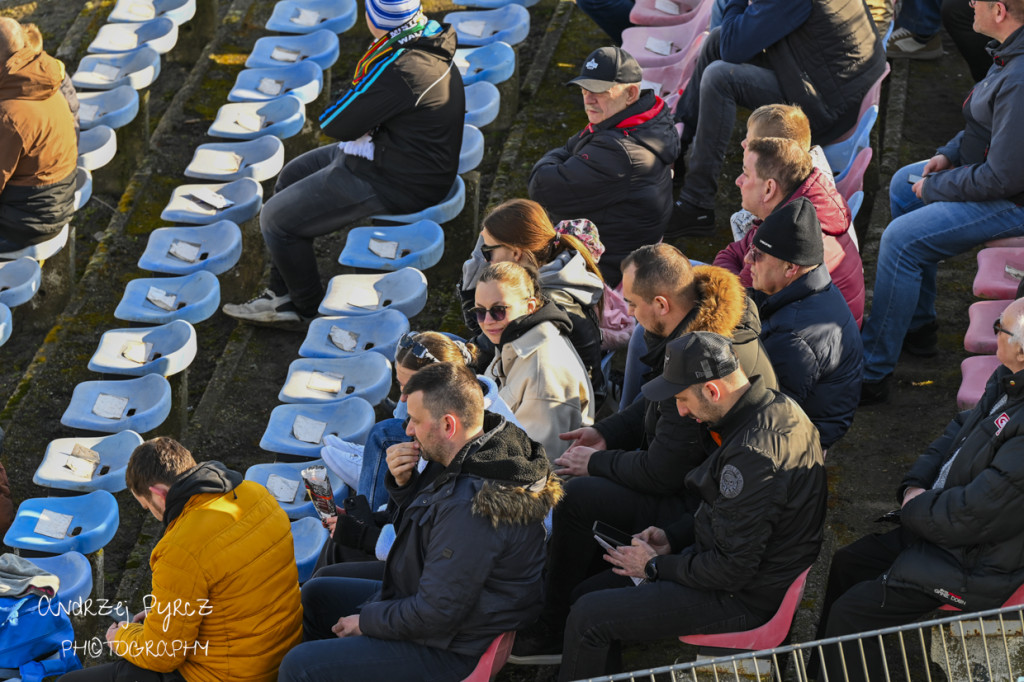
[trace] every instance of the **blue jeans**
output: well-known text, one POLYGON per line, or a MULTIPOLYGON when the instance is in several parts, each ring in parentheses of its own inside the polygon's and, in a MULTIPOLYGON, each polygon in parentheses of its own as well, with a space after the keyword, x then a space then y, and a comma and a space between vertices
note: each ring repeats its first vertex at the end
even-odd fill
POLYGON ((635 327, 628 344, 624 374, 622 392, 619 409, 623 410, 641 397, 641 388, 644 382, 642 377, 652 369, 642 362, 640 358, 647 354, 648 350, 644 335, 644 328, 638 323, 635 327))
POLYGON ((865 356, 865 381, 879 381, 894 370, 906 333, 936 319, 935 303, 937 265, 939 261, 967 251, 989 240, 1024 235, 1024 208, 1006 200, 979 202, 935 202, 926 205, 915 196, 907 179, 910 174, 920 175, 926 162, 920 162, 903 167, 893 175, 890 187, 890 196, 892 220, 881 236, 875 279, 873 302, 862 331, 865 356))
POLYGON ((367 636, 339 638, 330 630, 341 617, 356 614, 364 604, 378 592, 381 585, 380 581, 349 578, 313 578, 302 587, 304 642, 290 651, 281 663, 278 682, 392 682, 396 680, 422 680, 426 682, 447 682, 464 678, 475 668, 476 658, 406 641, 388 640, 367 636))
POLYGON ((405 433, 404 420, 393 418, 380 421, 374 425, 369 433, 364 447, 362 464, 359 477, 357 493, 365 496, 369 502, 371 510, 375 511, 388 502, 389 496, 385 486, 385 479, 388 469, 386 462, 386 450, 396 443, 409 442, 410 438, 405 433))
POLYGON ((900 27, 905 28, 916 34, 924 36, 932 36, 938 33, 942 25, 941 14, 942 0, 903 0, 895 23, 900 27))
POLYGON ((713 0, 710 22, 708 30, 712 30, 722 24, 724 9, 727 3, 727 0, 713 0))
POLYGON ((634 0, 578 0, 576 5, 606 33, 611 37, 615 44, 621 45, 622 39, 621 35, 623 30, 632 26, 629 16, 634 4, 634 0))
POLYGON ((720 28, 712 31, 703 44, 692 78, 679 103, 677 117, 684 125, 682 140, 685 148, 690 142, 694 142, 680 198, 695 206, 705 209, 714 209, 718 185, 718 179, 736 118, 737 105, 753 109, 763 105, 786 101, 775 73, 770 69, 748 63, 735 64, 722 61, 720 51, 720 28))

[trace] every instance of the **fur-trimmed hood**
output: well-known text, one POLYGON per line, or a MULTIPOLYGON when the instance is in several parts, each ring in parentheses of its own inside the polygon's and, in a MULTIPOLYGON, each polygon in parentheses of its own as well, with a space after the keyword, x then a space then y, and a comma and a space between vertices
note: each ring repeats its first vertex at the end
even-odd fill
POLYGON ((686 332, 699 331, 709 331, 732 339, 734 331, 743 318, 747 308, 747 294, 738 277, 723 268, 711 265, 701 265, 693 269, 698 291, 698 304, 684 321, 686 332))
POLYGON ((495 527, 501 522, 525 525, 542 521, 548 513, 560 500, 564 493, 561 481, 555 474, 551 473, 546 478, 528 486, 516 486, 494 481, 486 481, 474 497, 472 509, 474 515, 489 518, 495 527))

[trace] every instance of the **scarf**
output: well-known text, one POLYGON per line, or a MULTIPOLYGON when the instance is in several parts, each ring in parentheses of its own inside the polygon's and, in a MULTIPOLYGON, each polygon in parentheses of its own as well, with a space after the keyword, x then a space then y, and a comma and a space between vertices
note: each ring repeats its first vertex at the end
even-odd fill
POLYGON ((418 12, 411 20, 382 36, 371 45, 357 63, 351 85, 355 86, 372 70, 373 66, 390 54, 399 45, 419 37, 423 32, 428 22, 423 12, 418 12))

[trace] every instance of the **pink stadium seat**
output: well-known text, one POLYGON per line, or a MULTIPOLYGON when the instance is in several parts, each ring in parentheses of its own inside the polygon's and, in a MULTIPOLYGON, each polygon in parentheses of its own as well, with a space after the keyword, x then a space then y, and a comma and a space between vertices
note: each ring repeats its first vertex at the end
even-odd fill
POLYGON ((699 35, 708 29, 712 2, 703 2, 692 20, 682 24, 667 26, 635 26, 624 30, 622 34, 622 48, 634 57, 643 68, 667 65, 685 58, 699 35), (670 45, 670 53, 665 56, 648 49, 648 39, 668 41, 670 45))
POLYGON ((982 301, 972 304, 969 309, 969 326, 964 339, 964 346, 967 351, 974 353, 993 355, 997 350, 997 340, 992 328, 993 323, 999 318, 1012 301, 1008 300, 982 301))
POLYGON ((1020 237, 1011 237, 989 241, 984 245, 987 247, 1024 247, 1024 236, 1020 237))
POLYGON ((682 642, 693 645, 726 649, 756 651, 773 648, 781 644, 787 636, 804 591, 806 580, 810 566, 796 578, 789 588, 776 614, 765 624, 755 629, 742 632, 700 635, 686 635, 679 638, 682 642))
POLYGON ((845 200, 849 201, 853 194, 863 190, 864 178, 865 172, 871 161, 873 154, 872 148, 868 146, 858 152, 850 168, 842 179, 836 183, 836 187, 840 194, 845 200))
POLYGON ((1001 363, 995 355, 986 355, 968 357, 961 363, 962 383, 957 395, 958 409, 965 410, 973 408, 983 395, 985 386, 992 373, 1001 363))
POLYGON ((681 92, 686 86, 693 73, 701 45, 708 32, 704 32, 697 37, 692 44, 688 55, 677 61, 664 66, 643 68, 643 79, 655 89, 657 95, 663 98, 671 109, 674 109, 679 99, 681 92))
POLYGON ((977 255, 978 269, 973 285, 974 295, 980 298, 994 300, 1006 300, 1014 298, 1024 272, 1024 247, 995 247, 982 249, 977 255))
POLYGON ((662 11, 656 7, 658 0, 636 0, 633 8, 630 13, 630 23, 635 26, 661 26, 676 25, 686 23, 698 16, 702 9, 702 5, 707 5, 714 0, 669 0, 680 9, 678 14, 673 14, 662 11))
POLYGON ((495 638, 481 658, 477 666, 473 671, 463 682, 492 682, 507 660, 512 648, 515 638, 515 632, 506 632, 495 638))
MULTIPOLYGON (((880 101, 880 95, 882 84, 890 72, 891 68, 887 61, 886 67, 883 73, 867 92, 862 101, 858 116, 858 122, 863 118, 868 109, 872 106, 878 106, 880 101)), ((856 132, 857 124, 855 124, 850 130, 832 142, 832 144, 846 140, 856 132)))

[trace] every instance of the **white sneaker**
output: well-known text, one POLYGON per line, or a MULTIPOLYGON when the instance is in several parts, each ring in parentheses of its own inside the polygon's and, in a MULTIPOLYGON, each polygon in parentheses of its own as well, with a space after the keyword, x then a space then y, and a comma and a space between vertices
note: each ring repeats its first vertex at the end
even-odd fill
POLYGON ((886 48, 886 58, 893 59, 933 60, 943 57, 941 37, 937 34, 924 43, 920 42, 907 28, 899 28, 894 31, 886 48))
POLYGON ((305 318, 295 309, 288 294, 278 296, 269 288, 264 290, 261 294, 245 303, 239 304, 226 304, 221 308, 225 314, 232 317, 252 324, 288 328, 306 328, 312 318, 305 318))

